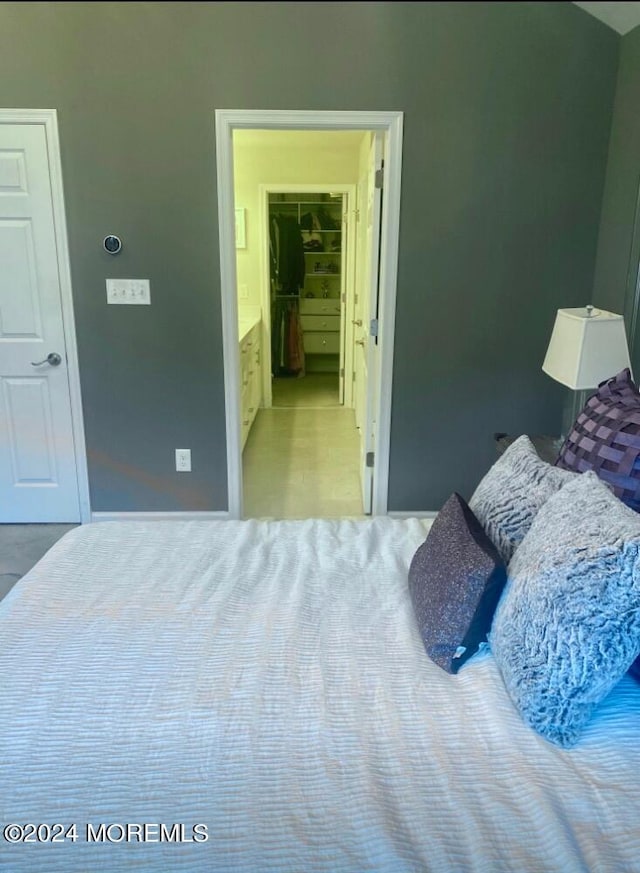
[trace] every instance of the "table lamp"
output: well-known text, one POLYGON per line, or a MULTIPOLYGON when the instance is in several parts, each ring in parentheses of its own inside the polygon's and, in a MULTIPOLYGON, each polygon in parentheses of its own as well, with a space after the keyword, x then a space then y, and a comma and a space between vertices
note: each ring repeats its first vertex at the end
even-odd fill
POLYGON ((586 392, 597 387, 599 383, 613 376, 630 365, 630 361, 623 316, 588 305, 582 308, 558 309, 551 337, 542 368, 547 375, 576 392, 572 396, 572 403, 565 403, 562 430, 562 438, 566 436, 586 400, 586 392))

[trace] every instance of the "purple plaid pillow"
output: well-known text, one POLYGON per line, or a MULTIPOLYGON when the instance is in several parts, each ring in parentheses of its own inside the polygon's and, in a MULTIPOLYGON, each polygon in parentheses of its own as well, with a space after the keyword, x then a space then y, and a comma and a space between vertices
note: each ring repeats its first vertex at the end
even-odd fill
POLYGON ((609 485, 622 502, 640 513, 640 395, 628 368, 614 377, 601 383, 595 393, 590 396, 565 440, 555 466, 579 473, 592 470, 609 485))

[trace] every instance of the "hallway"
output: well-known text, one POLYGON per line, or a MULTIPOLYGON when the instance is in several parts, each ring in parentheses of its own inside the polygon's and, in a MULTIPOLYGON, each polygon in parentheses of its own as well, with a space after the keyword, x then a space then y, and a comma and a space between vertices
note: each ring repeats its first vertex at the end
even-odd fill
POLYGON ((289 518, 362 516, 362 505, 359 470, 359 438, 353 410, 336 405, 328 406, 331 390, 324 379, 307 378, 287 380, 290 384, 278 388, 278 402, 289 405, 259 410, 243 453, 244 518, 289 518), (325 403, 322 407, 310 408, 309 403, 325 403))

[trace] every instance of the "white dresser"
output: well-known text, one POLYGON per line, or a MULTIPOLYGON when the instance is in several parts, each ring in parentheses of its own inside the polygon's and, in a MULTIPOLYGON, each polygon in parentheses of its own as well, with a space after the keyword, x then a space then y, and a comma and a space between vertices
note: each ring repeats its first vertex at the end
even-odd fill
POLYGON ((304 339, 304 350, 306 354, 340 355, 340 300, 336 298, 311 298, 299 297, 300 316, 304 339))

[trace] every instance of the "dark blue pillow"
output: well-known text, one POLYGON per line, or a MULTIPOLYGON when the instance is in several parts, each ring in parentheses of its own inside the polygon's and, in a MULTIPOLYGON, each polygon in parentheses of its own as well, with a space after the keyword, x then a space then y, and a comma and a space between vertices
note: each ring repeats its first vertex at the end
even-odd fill
POLYGON ((415 613, 427 654, 437 664, 449 673, 455 673, 478 649, 481 643, 486 640, 497 604, 506 581, 506 569, 498 551, 485 532, 482 526, 461 496, 455 492, 447 501, 433 523, 426 540, 416 551, 409 568, 409 588, 415 613))
POLYGON ((631 666, 628 671, 639 683, 640 681, 640 655, 634 662, 631 666))

